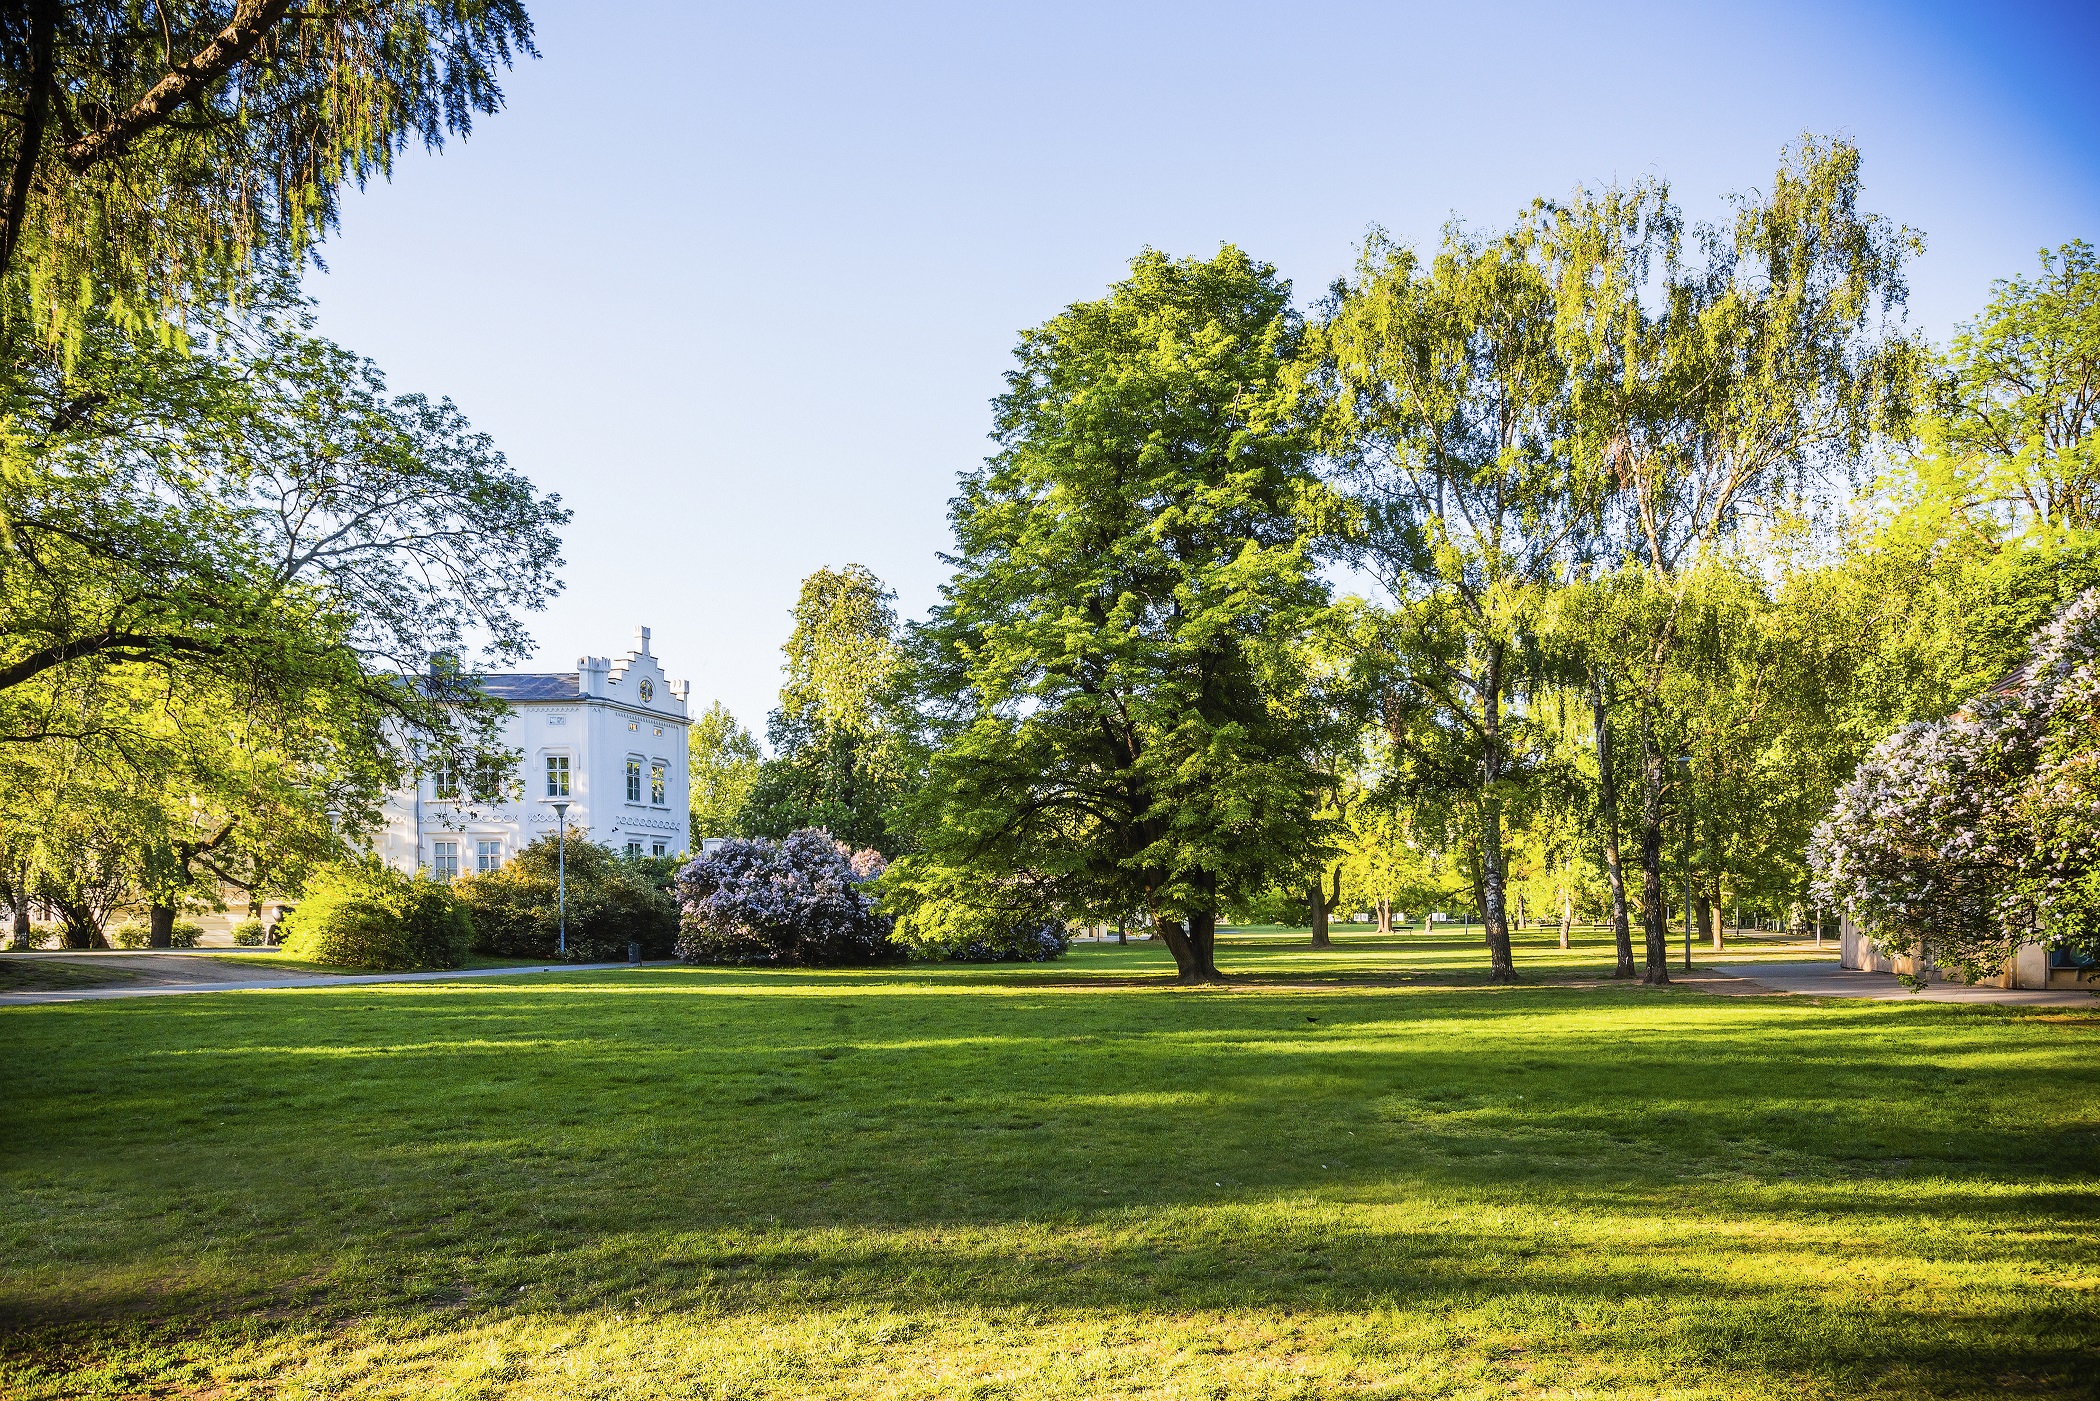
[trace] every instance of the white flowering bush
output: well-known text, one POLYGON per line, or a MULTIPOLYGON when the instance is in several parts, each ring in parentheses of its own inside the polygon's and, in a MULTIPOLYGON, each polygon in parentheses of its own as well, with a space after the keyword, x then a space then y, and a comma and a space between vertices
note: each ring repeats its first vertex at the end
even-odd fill
POLYGON ((1972 981, 1997 972, 2019 943, 2033 937, 2100 955, 2100 757, 2100 589, 2084 594, 2037 636, 2025 686, 1978 698, 1944 721, 1914 724, 1886 738, 1863 762, 1814 836, 1808 853, 1819 897, 1844 908, 1891 955, 1923 957, 1972 981))
POLYGON ((883 871, 883 857, 871 850, 857 853, 814 827, 778 839, 731 839, 715 852, 683 867, 675 885, 681 909, 677 954, 688 963, 810 965, 871 963, 898 955, 889 942, 890 921, 878 911, 867 887, 883 871))

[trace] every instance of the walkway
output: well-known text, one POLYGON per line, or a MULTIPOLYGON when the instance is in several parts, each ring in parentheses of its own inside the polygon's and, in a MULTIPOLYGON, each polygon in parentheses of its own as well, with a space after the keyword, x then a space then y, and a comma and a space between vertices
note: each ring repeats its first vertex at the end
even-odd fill
POLYGON ((1755 983, 1782 993, 1878 1000, 1914 1000, 1919 1002, 2088 1007, 2099 1005, 2093 992, 2070 990, 2013 989, 1934 982, 1914 993, 1893 974, 1847 970, 1833 963, 1769 962, 1752 964, 1716 965, 1713 971, 1755 983))
MULTIPOLYGON (((216 992, 330 987, 409 982, 439 982, 470 978, 624 969, 633 966, 627 963, 561 964, 423 972, 336 975, 297 973, 241 968, 246 977, 229 978, 227 964, 219 964, 187 981, 158 981, 169 974, 166 958, 142 970, 157 980, 150 984, 0 993, 0 1006, 100 1000, 216 992)), ((142 963, 151 956, 139 956, 142 963)))

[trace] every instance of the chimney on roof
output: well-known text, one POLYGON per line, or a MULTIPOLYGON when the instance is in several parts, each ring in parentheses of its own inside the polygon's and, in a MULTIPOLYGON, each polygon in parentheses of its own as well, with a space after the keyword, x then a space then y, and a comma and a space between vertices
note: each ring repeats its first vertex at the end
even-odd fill
POLYGON ((646 656, 650 655, 651 628, 639 625, 636 629, 636 650, 639 655, 646 656))
POLYGON ((607 690, 606 679, 611 666, 609 658, 585 656, 578 660, 578 694, 585 696, 604 696, 607 690))

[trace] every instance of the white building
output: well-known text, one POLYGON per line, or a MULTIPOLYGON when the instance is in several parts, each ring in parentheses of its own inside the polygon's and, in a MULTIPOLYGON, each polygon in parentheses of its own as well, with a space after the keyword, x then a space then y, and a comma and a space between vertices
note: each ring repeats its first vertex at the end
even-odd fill
POLYGON ((484 677, 485 690, 510 705, 501 743, 521 753, 518 770, 507 775, 486 767, 477 774, 437 773, 388 798, 378 852, 390 865, 445 877, 495 869, 536 838, 557 831, 556 803, 567 801, 566 824, 571 830, 617 851, 654 856, 682 856, 688 847, 688 682, 669 680, 650 650, 650 629, 641 627, 633 650, 619 659, 584 657, 574 673, 506 673, 484 677), (501 794, 495 802, 477 795, 501 794))

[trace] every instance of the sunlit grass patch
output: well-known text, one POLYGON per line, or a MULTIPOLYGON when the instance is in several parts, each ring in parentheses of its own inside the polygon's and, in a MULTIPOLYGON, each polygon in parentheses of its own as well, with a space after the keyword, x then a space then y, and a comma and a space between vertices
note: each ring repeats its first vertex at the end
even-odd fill
POLYGON ((1350 948, 1355 982, 1278 933, 1225 949, 1221 966, 1272 970, 1213 990, 1164 987, 1162 950, 1103 945, 1043 968, 894 968, 838 973, 665 969, 23 1008, 0 1012, 0 1040, 20 1068, 3 1109, 0 1390, 9 1396, 1078 1397, 2083 1395, 2096 1360, 2096 1089, 2089 1013, 1702 996, 1539 978, 1520 988, 1403 982, 1445 951, 1350 948))

